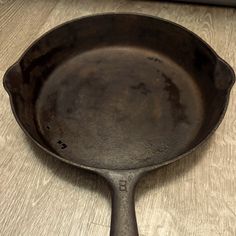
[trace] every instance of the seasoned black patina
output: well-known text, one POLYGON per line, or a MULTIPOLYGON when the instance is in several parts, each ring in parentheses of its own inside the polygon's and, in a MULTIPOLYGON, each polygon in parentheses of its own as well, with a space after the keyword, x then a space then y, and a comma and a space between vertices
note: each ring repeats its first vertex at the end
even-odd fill
POLYGON ((132 14, 105 14, 78 19, 62 25, 46 34, 33 44, 23 55, 5 74, 4 85, 10 96, 13 112, 22 129, 42 148, 53 156, 81 168, 96 172, 106 178, 112 187, 113 204, 111 228, 111 236, 138 236, 134 207, 134 188, 140 176, 149 171, 174 161, 191 152, 212 134, 219 124, 225 113, 231 88, 234 82, 234 72, 204 41, 186 29, 173 23, 157 18, 132 14))

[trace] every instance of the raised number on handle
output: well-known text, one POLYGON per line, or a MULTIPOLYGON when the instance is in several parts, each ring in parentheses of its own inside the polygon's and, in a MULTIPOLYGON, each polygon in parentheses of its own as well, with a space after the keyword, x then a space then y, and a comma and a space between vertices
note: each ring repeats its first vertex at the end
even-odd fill
POLYGON ((123 191, 127 192, 127 181, 125 180, 120 180, 119 183, 119 190, 122 191, 123 191))

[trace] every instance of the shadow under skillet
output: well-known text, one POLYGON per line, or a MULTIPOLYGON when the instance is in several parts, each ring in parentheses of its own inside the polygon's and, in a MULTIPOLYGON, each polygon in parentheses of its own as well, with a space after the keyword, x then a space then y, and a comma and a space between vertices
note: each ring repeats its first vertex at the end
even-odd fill
POLYGON ((160 167, 159 169, 150 172, 145 175, 139 182, 136 189, 136 195, 135 197, 136 201, 144 195, 148 193, 150 191, 155 188, 161 188, 162 186, 166 186, 170 184, 171 182, 175 181, 179 181, 180 177, 184 176, 186 174, 199 163, 201 159, 203 159, 208 150, 211 145, 214 136, 214 134, 212 138, 211 136, 202 146, 192 153, 183 158, 168 165, 160 167))
MULTIPOLYGON (((47 167, 51 169, 55 175, 77 188, 85 189, 100 195, 110 203, 110 193, 108 184, 106 180, 96 174, 86 170, 65 163, 54 157, 53 157, 42 150, 36 145, 26 136, 27 143, 28 142, 39 161, 47 167)), ((167 185, 174 181, 178 181, 181 176, 183 176, 193 168, 205 155, 211 144, 211 138, 197 150, 188 156, 182 159, 148 173, 140 180, 137 186, 135 193, 135 197, 136 201, 148 192, 155 188, 159 188, 165 185, 167 185)))
POLYGON ((97 174, 68 164, 50 155, 41 149, 35 144, 27 137, 25 139, 31 147, 33 151, 36 154, 32 158, 36 157, 46 168, 48 168, 58 177, 69 184, 70 184, 76 188, 85 189, 91 192, 93 192, 102 196, 106 201, 110 201, 110 193, 108 183, 107 185, 106 180, 99 176, 99 179, 97 174))

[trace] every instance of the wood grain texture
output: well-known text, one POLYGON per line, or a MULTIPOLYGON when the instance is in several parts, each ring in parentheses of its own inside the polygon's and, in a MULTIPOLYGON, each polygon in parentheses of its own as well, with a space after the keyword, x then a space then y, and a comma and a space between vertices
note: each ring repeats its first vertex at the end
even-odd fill
MULTIPOLYGON (((1 108, 0 113, 0 146, 1 150, 0 167, 0 235, 33 235, 38 236, 49 235, 86 235, 100 236, 109 235, 110 219, 110 195, 107 187, 103 180, 94 175, 64 164, 52 158, 34 146, 25 136, 14 119, 9 104, 8 97, 1 84, 0 89, 1 108)), ((191 235, 198 236, 236 236, 236 230, 236 110, 236 87, 233 88, 228 111, 222 124, 207 144, 189 157, 154 172, 143 178, 137 188, 136 195, 136 210, 140 236, 154 236, 158 235, 167 236, 187 236, 191 235)), ((154 1, 110 0, 90 1, 80 0, 10 0, 0 0, 0 77, 2 78, 5 71, 35 39, 51 28, 61 23, 74 18, 95 13, 108 12, 138 12, 162 17, 178 23, 192 30, 204 39, 227 61, 236 69, 236 13, 234 9, 225 8, 164 3, 154 1)))

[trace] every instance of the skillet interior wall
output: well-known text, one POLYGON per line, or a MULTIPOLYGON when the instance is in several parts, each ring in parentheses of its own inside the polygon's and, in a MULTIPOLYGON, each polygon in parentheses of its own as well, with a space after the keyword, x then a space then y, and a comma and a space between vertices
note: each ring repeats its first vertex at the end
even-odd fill
MULTIPOLYGON (((96 16, 97 19, 87 18, 67 24, 56 30, 51 32, 37 42, 25 53, 20 62, 24 83, 15 101, 17 110, 23 109, 26 111, 20 114, 20 119, 25 126, 31 126, 32 134, 38 141, 42 142, 41 138, 37 135, 34 118, 34 104, 40 91, 40 87, 54 68, 68 58, 78 53, 89 49, 120 44, 121 45, 136 45, 139 47, 150 48, 170 57, 174 61, 182 67, 195 79, 201 94, 207 94, 207 97, 203 97, 203 101, 205 105, 206 120, 203 124, 202 129, 214 125, 219 114, 223 111, 225 92, 215 88, 215 72, 217 60, 216 56, 204 45, 202 41, 185 31, 165 21, 158 21, 154 18, 135 16, 121 15, 117 16, 107 15, 105 16, 96 16), (30 101, 34 102, 29 106, 24 106, 30 101), (93 26, 96 21, 96 27, 93 26), (24 119, 27 115, 28 119, 24 119)), ((208 134, 200 132, 202 135, 196 138, 196 143, 201 140, 208 134)))

